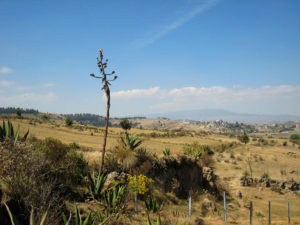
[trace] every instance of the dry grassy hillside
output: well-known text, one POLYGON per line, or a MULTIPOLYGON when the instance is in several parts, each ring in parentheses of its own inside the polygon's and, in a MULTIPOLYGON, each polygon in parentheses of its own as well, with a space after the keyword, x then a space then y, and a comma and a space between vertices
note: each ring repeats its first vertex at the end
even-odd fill
MULTIPOLYGON (((215 162, 213 166, 215 173, 226 183, 233 198, 228 207, 228 224, 249 224, 249 211, 246 207, 249 201, 253 201, 254 209, 254 224, 267 224, 268 212, 268 201, 271 200, 272 204, 272 217, 274 224, 287 224, 287 206, 289 201, 291 205, 291 210, 292 224, 300 224, 300 191, 283 193, 273 192, 270 188, 250 187, 240 187, 240 177, 244 175, 246 170, 249 172, 247 161, 250 161, 253 169, 253 177, 260 178, 264 173, 269 175, 272 179, 281 180, 294 180, 300 183, 300 149, 288 141, 287 146, 282 146, 285 140, 279 139, 266 139, 268 143, 260 143, 252 139, 248 144, 242 144, 238 142, 236 138, 223 135, 187 133, 186 136, 176 136, 170 137, 164 136, 165 132, 143 129, 131 129, 129 133, 136 133, 143 141, 142 146, 152 153, 162 156, 163 150, 167 148, 170 149, 171 156, 182 155, 185 144, 197 142, 203 145, 210 145, 214 151, 214 158, 215 162), (237 190, 241 192, 243 197, 239 199, 236 195, 237 190), (229 147, 222 147, 234 142, 238 143, 229 147)), ((28 120, 19 120, 15 119, 13 122, 14 126, 20 125, 22 131, 30 130, 30 136, 40 139, 47 137, 53 137, 59 139, 65 143, 70 143, 75 142, 83 148, 79 149, 89 163, 98 163, 101 155, 100 149, 103 141, 103 128, 88 126, 75 125, 72 127, 67 127, 61 122, 56 120, 52 122, 33 123, 28 120)), ((183 221, 187 214, 187 202, 182 200, 176 205, 169 205, 163 209, 163 215, 174 217, 178 216, 173 213, 177 211, 182 212, 180 217, 183 221)), ((223 213, 222 208, 222 203, 217 203, 217 211, 213 214, 208 215, 204 220, 209 224, 222 224, 223 213)), ((123 130, 119 128, 110 128, 108 139, 108 149, 112 150, 117 143, 123 130)), ((193 201, 193 219, 201 215, 201 197, 193 201)), ((133 224, 140 224, 142 219, 137 215, 133 224)))

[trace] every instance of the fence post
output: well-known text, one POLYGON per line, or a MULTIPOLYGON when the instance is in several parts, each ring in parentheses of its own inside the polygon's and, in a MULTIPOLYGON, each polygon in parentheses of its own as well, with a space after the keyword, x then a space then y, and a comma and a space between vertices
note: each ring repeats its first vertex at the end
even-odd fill
POLYGON ((271 224, 271 201, 269 199, 269 225, 271 224))
POLYGON ((188 211, 189 215, 189 219, 191 219, 191 193, 189 190, 189 201, 188 205, 189 203, 188 208, 189 206, 188 211))
POLYGON ((290 202, 288 202, 288 222, 290 225, 290 202))
POLYGON ((226 206, 226 193, 224 190, 224 198, 223 196, 224 202, 224 219, 225 225, 227 221, 227 217, 226 206))
POLYGON ((253 209, 253 204, 251 200, 250 203, 250 225, 252 225, 252 221, 253 209))

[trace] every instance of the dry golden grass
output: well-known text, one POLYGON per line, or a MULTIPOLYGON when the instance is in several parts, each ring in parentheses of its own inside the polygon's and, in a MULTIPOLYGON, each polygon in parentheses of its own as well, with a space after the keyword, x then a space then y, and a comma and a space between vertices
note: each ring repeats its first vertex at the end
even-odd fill
MULTIPOLYGON (((249 210, 243 206, 246 201, 253 201, 254 209, 254 224, 267 224, 268 212, 268 201, 272 200, 272 224, 287 224, 287 203, 291 202, 291 210, 292 224, 300 224, 300 197, 292 192, 287 194, 281 195, 268 189, 261 189, 258 187, 241 187, 239 183, 239 178, 243 175, 243 171, 248 168, 246 161, 247 157, 251 159, 252 163, 254 177, 259 177, 265 172, 269 174, 272 179, 283 180, 288 180, 293 179, 300 183, 300 150, 289 142, 287 147, 281 146, 285 140, 279 139, 271 139, 277 142, 274 146, 267 145, 262 147, 257 145, 252 141, 246 145, 242 144, 232 149, 226 150, 222 153, 217 152, 214 156, 216 161, 214 168, 215 172, 220 178, 225 179, 229 186, 231 195, 235 198, 235 194, 238 189, 244 194, 241 200, 236 200, 240 207, 236 206, 228 212, 228 224, 249 224, 249 210)), ((84 156, 89 163, 99 163, 103 139, 103 128, 98 128, 98 133, 93 130, 96 127, 89 126, 82 131, 77 129, 64 127, 62 123, 58 126, 47 123, 32 125, 26 120, 13 120, 14 125, 20 124, 23 134, 29 127, 30 131, 30 135, 39 138, 51 137, 57 138, 66 143, 70 143, 75 142, 81 146, 89 148, 82 152, 84 156)), ((189 136, 164 138, 159 137, 155 138, 147 137, 142 138, 144 142, 142 146, 146 147, 148 151, 161 155, 163 150, 168 147, 171 151, 171 155, 182 154, 183 146, 187 143, 197 142, 212 146, 223 144, 238 140, 225 136, 212 134, 212 135, 201 137, 198 136, 194 137, 189 136)), ((166 205, 162 214, 174 221, 186 221, 187 209, 187 201, 182 201, 177 205, 166 205), (182 215, 177 218, 171 214, 176 210, 180 211, 182 215)), ((123 131, 119 128, 110 128, 107 147, 111 150, 117 143, 117 141, 123 131)), ((222 204, 220 203, 218 207, 219 212, 204 218, 208 224, 222 224, 223 217, 222 204)), ((200 215, 201 203, 201 199, 193 203, 193 220, 200 215)), ((129 133, 144 134, 149 134, 153 132, 162 134, 162 131, 131 129, 129 133)), ((145 217, 140 215, 134 216, 132 224, 141 224, 145 222, 145 217)))

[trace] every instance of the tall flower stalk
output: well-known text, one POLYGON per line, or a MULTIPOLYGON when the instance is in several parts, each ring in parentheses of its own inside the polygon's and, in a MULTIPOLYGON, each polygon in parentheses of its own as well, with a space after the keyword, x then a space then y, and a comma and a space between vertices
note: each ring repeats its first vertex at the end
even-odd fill
POLYGON ((93 72, 89 75, 95 78, 100 79, 101 79, 101 83, 103 84, 102 89, 105 92, 107 101, 106 114, 105 125, 104 140, 102 150, 102 158, 100 166, 100 170, 101 172, 103 171, 104 161, 105 156, 107 139, 108 131, 109 120, 110 104, 110 90, 109 85, 111 85, 110 81, 111 82, 117 79, 118 75, 114 75, 116 71, 112 71, 111 73, 106 73, 105 70, 107 68, 108 58, 107 60, 106 58, 104 62, 103 51, 101 48, 99 51, 99 56, 101 57, 96 56, 97 61, 97 65, 100 71, 101 76, 95 76, 93 72), (113 79, 109 79, 113 74, 113 79))

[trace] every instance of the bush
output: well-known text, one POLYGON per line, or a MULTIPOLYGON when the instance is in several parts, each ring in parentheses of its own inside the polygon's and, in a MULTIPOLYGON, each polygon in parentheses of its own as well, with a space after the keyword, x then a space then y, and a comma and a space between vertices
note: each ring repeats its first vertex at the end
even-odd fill
POLYGON ((270 178, 269 174, 265 172, 265 173, 262 174, 261 178, 265 179, 269 179, 270 178))
POLYGON ((49 120, 49 116, 45 114, 44 113, 41 117, 42 120, 44 121, 48 121, 49 120))
POLYGON ((104 169, 106 173, 109 173, 115 171, 119 171, 120 169, 120 165, 119 167, 118 161, 113 154, 106 154, 105 159, 104 169))
POLYGON ((129 189, 132 193, 138 193, 139 195, 143 195, 148 193, 150 189, 150 185, 154 182, 151 178, 149 178, 146 176, 142 174, 138 175, 140 176, 133 176, 129 175, 128 177, 128 181, 129 189))
POLYGON ((164 152, 163 150, 163 155, 165 156, 169 156, 170 154, 170 149, 169 148, 165 148, 164 152))
POLYGON ((211 150, 210 146, 206 145, 201 145, 197 142, 195 142, 191 144, 186 144, 183 149, 185 155, 187 155, 195 158, 195 160, 200 160, 201 157, 205 154, 210 155, 214 153, 211 150))
POLYGON ((17 142, 16 144, 9 140, 0 143, 1 147, 0 156, 0 179, 5 187, 5 193, 12 203, 9 203, 11 209, 21 207, 23 211, 21 214, 23 218, 30 215, 29 209, 34 208, 36 212, 37 219, 40 219, 44 212, 50 207, 49 215, 47 218, 48 224, 57 224, 57 219, 65 200, 71 199, 74 188, 76 184, 81 184, 83 175, 85 175, 85 169, 87 164, 81 155, 77 154, 75 150, 68 145, 63 144, 58 140, 52 138, 48 138, 42 141, 38 141, 30 145, 26 143, 17 142))
POLYGON ((72 126, 73 124, 73 119, 69 117, 68 116, 65 120, 66 127, 67 126, 72 126))
POLYGON ((300 140, 300 135, 298 134, 293 134, 290 136, 290 140, 300 140))
POLYGON ((81 182, 81 177, 85 172, 87 165, 86 161, 83 158, 83 156, 77 153, 76 150, 78 147, 75 143, 68 145, 64 144, 59 140, 52 138, 46 138, 39 143, 34 144, 32 148, 36 151, 43 153, 44 158, 45 162, 49 164, 50 169, 55 175, 63 180, 70 185, 77 183, 77 184, 81 182))

